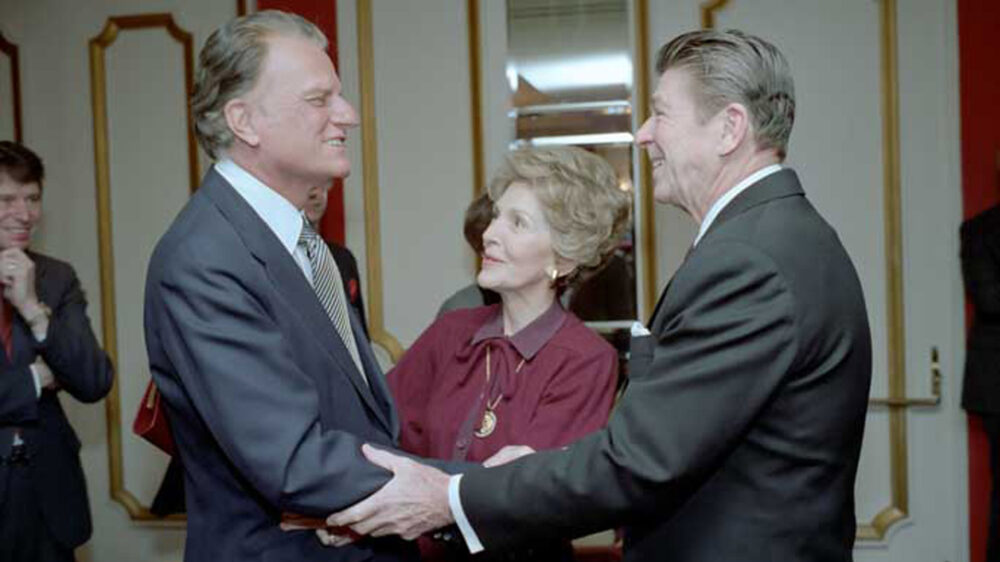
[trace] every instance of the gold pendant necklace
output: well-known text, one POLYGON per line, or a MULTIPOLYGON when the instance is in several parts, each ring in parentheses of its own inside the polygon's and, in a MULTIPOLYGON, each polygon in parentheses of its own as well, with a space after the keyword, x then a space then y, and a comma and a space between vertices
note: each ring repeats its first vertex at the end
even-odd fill
MULTIPOLYGON (((487 400, 486 408, 480 426, 474 433, 475 437, 482 438, 489 437, 494 431, 498 423, 498 418, 495 410, 503 396, 502 392, 492 401, 487 400)), ((491 377, 491 356, 489 344, 487 344, 486 363, 486 392, 489 392, 489 384, 491 377)), ((523 357, 515 369, 515 373, 519 373, 525 362, 523 357)))

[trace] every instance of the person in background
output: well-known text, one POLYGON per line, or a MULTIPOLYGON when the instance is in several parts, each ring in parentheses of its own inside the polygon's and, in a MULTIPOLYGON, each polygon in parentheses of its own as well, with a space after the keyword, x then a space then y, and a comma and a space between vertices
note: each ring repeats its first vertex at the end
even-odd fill
POLYGON ((28 249, 34 232, 42 217, 43 163, 33 151, 15 142, 0 141, 0 282, 3 292, 0 314, 0 458, 0 560, 7 562, 65 562, 74 560, 74 549, 89 540, 92 530, 86 485, 79 457, 80 443, 60 404, 57 393, 64 391, 84 404, 98 401, 110 391, 113 375, 111 362, 96 340, 86 312, 86 300, 72 265, 28 249))
MULTIPOLYGON (((469 205, 465 213, 463 228, 463 234, 466 241, 477 256, 481 256, 483 252, 483 234, 490 224, 493 218, 493 203, 487 191, 474 199, 469 205)), ((472 308, 496 303, 500 301, 500 297, 496 292, 482 287, 474 282, 456 292, 445 300, 440 307, 437 316, 439 317, 445 313, 454 310, 465 308, 472 308)))
POLYGON ((989 527, 987 545, 986 562, 1000 562, 1000 206, 995 206, 964 222, 960 230, 962 272, 966 293, 973 306, 974 320, 968 335, 962 399, 962 406, 969 414, 980 417, 989 445, 991 484, 989 527))
MULTIPOLYGON (((370 337, 368 330, 359 274, 356 259, 350 250, 344 246, 327 240, 327 244, 339 270, 345 294, 349 304, 360 319, 366 338, 370 337)), ((327 209, 329 189, 317 187, 310 192, 308 201, 303 210, 306 217, 318 232, 319 222, 327 209)))
MULTIPOLYGON (((620 190, 613 169, 605 160, 578 148, 524 149, 510 154, 489 187, 489 200, 495 201, 492 221, 482 234, 482 267, 477 278, 479 286, 499 294, 500 304, 449 312, 438 318, 414 343, 387 377, 401 418, 400 448, 415 455, 457 461, 484 462, 507 445, 524 444, 540 450, 562 447, 607 423, 617 383, 617 351, 560 305, 557 294, 588 270, 600 267, 617 245, 630 221, 631 195, 620 190)), ((573 560, 569 542, 541 541, 528 548, 502 553, 501 560, 573 560)), ((453 551, 423 538, 421 545, 425 560, 463 560, 470 557, 464 545, 453 551)), ((472 206, 484 207, 485 196, 472 206)))

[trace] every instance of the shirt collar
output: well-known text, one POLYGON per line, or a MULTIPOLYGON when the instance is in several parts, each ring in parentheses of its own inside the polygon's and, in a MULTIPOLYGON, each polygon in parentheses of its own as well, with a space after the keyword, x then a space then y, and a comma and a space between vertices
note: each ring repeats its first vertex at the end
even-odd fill
POLYGON ((303 224, 303 213, 284 197, 263 183, 228 157, 214 164, 216 170, 253 209, 272 231, 290 254, 294 254, 300 237, 303 224))
MULTIPOLYGON (((506 338, 524 359, 529 360, 551 339, 563 324, 567 314, 558 301, 554 300, 548 309, 541 315, 519 331, 506 338)), ((477 331, 472 340, 473 345, 488 339, 499 338, 504 338, 503 327, 502 305, 495 305, 495 311, 477 331)))
POLYGON ((714 203, 705 216, 700 226, 698 234, 692 246, 696 245, 708 230, 721 211, 737 196, 751 186, 768 176, 781 170, 782 166, 779 164, 773 164, 758 170, 738 183, 737 185, 724 194, 714 203))

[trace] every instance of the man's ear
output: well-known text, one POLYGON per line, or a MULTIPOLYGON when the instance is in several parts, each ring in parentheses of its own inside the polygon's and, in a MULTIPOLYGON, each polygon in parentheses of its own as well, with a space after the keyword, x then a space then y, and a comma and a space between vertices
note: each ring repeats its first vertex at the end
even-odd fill
POLYGON ((719 142, 718 151, 720 156, 726 156, 730 154, 743 144, 750 132, 750 118, 747 108, 741 104, 735 103, 730 103, 715 116, 719 121, 719 142))
POLYGON ((236 98, 226 103, 223 109, 224 116, 228 126, 236 138, 250 146, 256 147, 260 141, 259 136, 255 129, 252 117, 252 109, 247 101, 239 98, 236 98))

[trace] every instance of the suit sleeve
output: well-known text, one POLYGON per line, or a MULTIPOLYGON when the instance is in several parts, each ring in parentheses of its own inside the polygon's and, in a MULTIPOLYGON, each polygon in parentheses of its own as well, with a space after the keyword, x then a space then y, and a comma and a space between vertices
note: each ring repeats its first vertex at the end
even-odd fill
MULTIPOLYGON (((110 360, 97 341, 86 312, 87 303, 73 268, 66 267, 61 273, 64 283, 51 304, 52 314, 45 340, 39 347, 39 353, 50 368, 61 387, 82 402, 90 403, 102 399, 109 391, 112 383, 113 371, 110 360)), ((50 275, 57 276, 54 270, 50 275)))
POLYGON ((1000 247, 996 247, 1000 241, 996 235, 990 235, 992 225, 983 221, 991 215, 982 217, 981 221, 966 222, 961 229, 961 261, 963 278, 966 291, 977 313, 1000 318, 1000 247))
POLYGON ((575 355, 552 379, 544 391, 537 408, 531 418, 526 444, 537 450, 561 447, 603 427, 607 423, 613 401, 618 370, 616 353, 612 350, 598 354, 575 355))
POLYGON ((613 526, 654 511, 661 513, 677 506, 694 483, 738 444, 741 435, 779 387, 794 363, 797 352, 793 298, 770 258, 744 243, 723 240, 699 249, 697 260, 680 269, 672 283, 650 341, 652 352, 644 370, 632 369, 630 385, 606 428, 588 436, 564 450, 539 453, 502 467, 472 470, 462 477, 459 493, 463 510, 487 550, 550 537, 573 537, 613 526))
POLYGON ((203 258, 186 255, 172 261, 163 278, 147 288, 151 294, 152 324, 164 352, 200 418, 230 461, 274 509, 321 517, 351 505, 383 486, 390 475, 361 457, 362 441, 348 432, 321 427, 317 390, 311 378, 297 366, 284 335, 250 287, 269 283, 261 276, 203 258))

